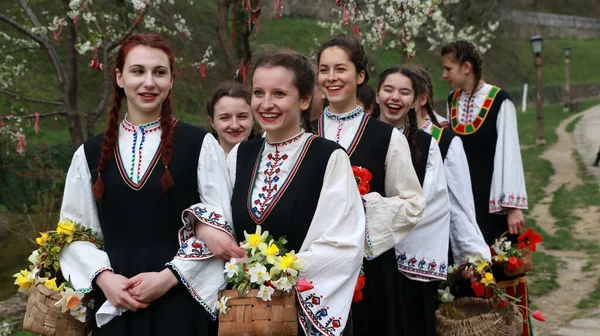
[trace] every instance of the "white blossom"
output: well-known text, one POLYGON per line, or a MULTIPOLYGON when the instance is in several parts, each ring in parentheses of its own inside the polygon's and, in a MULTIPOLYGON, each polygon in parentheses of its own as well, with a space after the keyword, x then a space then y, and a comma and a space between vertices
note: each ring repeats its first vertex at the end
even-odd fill
POLYGON ((259 298, 260 298, 264 301, 270 301, 271 299, 272 294, 274 293, 274 289, 268 286, 261 285, 259 289, 258 293, 256 297, 259 298))

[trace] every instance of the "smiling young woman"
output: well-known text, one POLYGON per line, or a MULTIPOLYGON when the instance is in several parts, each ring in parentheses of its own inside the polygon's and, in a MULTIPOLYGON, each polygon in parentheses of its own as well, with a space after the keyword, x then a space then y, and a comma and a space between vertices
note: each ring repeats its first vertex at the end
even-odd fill
POLYGON ((401 335, 401 326, 397 318, 401 311, 398 284, 400 275, 397 269, 394 248, 420 219, 424 206, 423 192, 411 161, 409 146, 405 137, 395 128, 368 116, 357 103, 357 89, 368 81, 368 75, 366 71, 367 57, 363 47, 357 39, 346 35, 337 35, 322 43, 318 55, 318 83, 329 103, 322 116, 314 123, 319 135, 340 144, 347 150, 352 165, 367 168, 373 177, 370 183, 371 192, 363 196, 363 200, 366 214, 366 230, 365 251, 368 257, 364 259, 363 266, 366 279, 362 301, 352 304, 353 331, 357 335, 401 335))
MULTIPOLYGON (((216 292, 223 283, 222 272, 223 263, 212 256, 208 248, 196 253, 184 247, 199 242, 181 226, 181 212, 193 204, 202 202, 203 207, 222 216, 225 221, 231 219, 230 200, 231 194, 223 153, 215 139, 204 130, 178 121, 172 114, 170 92, 174 78, 174 53, 164 38, 158 35, 135 34, 123 41, 115 58, 113 105, 110 110, 107 130, 85 142, 75 153, 66 180, 61 216, 92 229, 93 233, 106 243, 102 251, 92 244, 74 243, 61 252, 60 263, 64 278, 70 279, 76 290, 91 291, 98 301, 95 311, 94 335, 149 335, 153 334, 216 335, 216 324, 211 321, 212 309, 207 305, 216 299, 216 292), (127 113, 122 120, 119 116, 123 99, 127 105, 127 113)), ((227 237, 231 250, 241 250, 234 240, 231 232, 227 237)), ((198 215, 204 225, 214 225, 198 215)))
POLYGON ((207 104, 207 111, 209 123, 213 129, 213 133, 226 154, 237 144, 255 136, 253 128, 254 122, 250 106, 251 96, 251 91, 239 83, 234 81, 228 81, 220 84, 207 104))
POLYGON ((314 289, 297 293, 300 306, 298 317, 301 326, 307 335, 341 335, 350 332, 348 314, 364 251, 365 221, 362 204, 347 154, 339 145, 310 133, 310 107, 314 84, 314 69, 307 58, 293 51, 283 50, 259 56, 253 70, 251 107, 255 118, 265 132, 265 137, 243 142, 234 147, 226 159, 234 191, 231 203, 238 241, 244 241, 244 231, 255 232, 257 224, 264 225, 275 238, 286 236, 288 249, 297 251, 297 256, 303 260, 302 277, 314 285, 314 289))

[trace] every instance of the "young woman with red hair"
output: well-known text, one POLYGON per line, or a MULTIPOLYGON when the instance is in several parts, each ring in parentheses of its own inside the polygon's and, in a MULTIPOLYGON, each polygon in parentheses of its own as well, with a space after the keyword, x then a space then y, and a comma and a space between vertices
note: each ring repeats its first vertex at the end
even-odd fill
POLYGON ((210 317, 215 317, 211 306, 223 281, 223 262, 213 256, 225 258, 241 257, 244 253, 233 240, 233 227, 229 224, 231 191, 223 153, 214 137, 204 130, 179 121, 172 115, 171 92, 174 75, 174 57, 172 49, 161 36, 137 34, 123 41, 115 59, 113 103, 109 113, 107 130, 85 142, 75 153, 66 180, 61 216, 91 229, 105 243, 103 251, 86 242, 75 242, 61 252, 60 263, 65 279, 70 279, 76 290, 87 292, 94 290, 94 295, 99 301, 95 313, 94 335, 216 335, 216 328, 210 317), (200 223, 221 228, 219 245, 205 243, 195 238, 192 228, 197 219, 200 223), (181 224, 182 211, 197 202, 202 205, 193 216, 184 216, 184 228, 181 224), (122 119, 119 115, 124 98, 128 111, 122 119))

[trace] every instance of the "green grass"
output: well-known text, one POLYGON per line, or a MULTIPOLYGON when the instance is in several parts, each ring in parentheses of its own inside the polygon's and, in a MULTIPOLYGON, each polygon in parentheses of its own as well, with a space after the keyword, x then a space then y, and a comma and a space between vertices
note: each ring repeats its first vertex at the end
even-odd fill
POLYGON ((533 281, 529 282, 528 287, 529 294, 533 296, 542 296, 560 287, 557 281, 557 269, 561 266, 558 259, 550 255, 540 251, 533 253, 533 262, 535 266, 535 274, 530 276, 533 281))
POLYGON ((565 129, 566 132, 569 133, 573 133, 576 126, 583 117, 584 116, 579 116, 569 123, 565 129))
POLYGON ((598 281, 595 287, 594 291, 593 291, 588 294, 588 298, 582 299, 577 305, 578 308, 582 309, 595 308, 599 306, 600 304, 600 279, 598 279, 598 281))

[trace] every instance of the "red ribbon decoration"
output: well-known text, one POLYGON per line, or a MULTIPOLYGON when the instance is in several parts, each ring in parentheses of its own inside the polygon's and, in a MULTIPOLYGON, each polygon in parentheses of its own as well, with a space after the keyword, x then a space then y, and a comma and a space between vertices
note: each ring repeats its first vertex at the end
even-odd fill
POLYGON ((199 72, 202 79, 205 79, 206 77, 206 67, 204 63, 203 62, 200 66, 199 72))
POLYGON ((37 135, 39 131, 39 121, 40 115, 37 111, 35 114, 35 125, 34 123, 35 134, 37 135))

